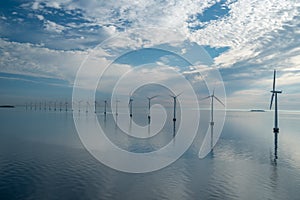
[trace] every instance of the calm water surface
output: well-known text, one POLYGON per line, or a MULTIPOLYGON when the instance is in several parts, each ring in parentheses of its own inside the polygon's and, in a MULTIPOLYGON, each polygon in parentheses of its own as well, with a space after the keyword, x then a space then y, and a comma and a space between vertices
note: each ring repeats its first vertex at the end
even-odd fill
MULTIPOLYGON (((198 158, 198 152, 201 144, 200 140, 204 132, 200 131, 192 146, 181 158, 171 165, 161 170, 145 174, 130 174, 116 171, 107 167, 96 160, 87 152, 81 143, 76 131, 71 113, 48 111, 26 111, 22 108, 14 109, 0 109, 0 199, 141 199, 300 199, 300 113, 294 112, 280 112, 280 132, 278 136, 278 147, 276 153, 272 129, 273 125, 273 112, 267 112, 261 113, 228 111, 224 128, 221 137, 212 153, 202 160, 198 158)), ((172 139, 172 128, 167 124, 163 132, 157 139, 152 139, 146 144, 134 146, 127 146, 131 139, 119 135, 120 131, 115 125, 110 114, 104 121, 104 116, 99 114, 98 118, 100 123, 111 134, 109 138, 120 146, 137 152, 150 151, 159 148, 172 139)), ((208 117, 202 122, 208 125, 208 117)), ((86 114, 82 112, 82 118, 87 118, 86 114)))

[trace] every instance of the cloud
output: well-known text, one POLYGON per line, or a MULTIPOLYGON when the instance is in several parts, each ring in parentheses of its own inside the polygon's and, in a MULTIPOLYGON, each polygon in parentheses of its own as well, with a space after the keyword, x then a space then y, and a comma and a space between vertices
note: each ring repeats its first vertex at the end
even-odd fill
MULTIPOLYGON (((76 1, 70 0, 38 0, 24 4, 16 9, 16 15, 4 12, 0 19, 5 23, 0 24, 1 36, 9 39, 0 41, 1 53, 1 59, 0 72, 30 74, 34 76, 56 77, 72 82, 82 59, 97 45, 106 39, 119 33, 133 32, 132 37, 117 41, 108 45, 115 50, 129 46, 135 49, 162 44, 169 44, 179 47, 182 42, 194 42, 200 45, 206 45, 213 48, 222 48, 226 47, 226 51, 219 54, 214 59, 214 66, 220 69, 230 94, 236 98, 243 93, 237 92, 263 90, 263 87, 269 87, 273 68, 278 69, 278 86, 295 91, 295 87, 300 84, 299 77, 300 55, 300 6, 299 2, 290 0, 276 0, 256 1, 242 0, 212 1, 208 0, 166 1, 127 0, 113 1, 81 0, 76 1), (226 7, 226 12, 219 14, 212 11, 221 4, 220 9, 226 7), (175 30, 179 33, 171 35, 163 31, 164 28, 175 30), (19 34, 14 33, 15 26, 19 26, 19 34), (150 27, 160 27, 161 31, 156 31, 150 27), (218 17, 211 17, 214 13, 218 17), (45 46, 36 45, 39 43, 45 46)), ((182 49, 183 54, 187 51, 182 49)))
POLYGON ((61 79, 66 80, 72 83, 77 70, 81 63, 83 59, 87 56, 87 52, 77 51, 66 51, 52 50, 38 45, 34 45, 27 43, 23 43, 11 42, 0 39, 0 46, 1 60, 0 71, 2 72, 14 74, 22 74, 26 75, 44 77, 61 79))
POLYGON ((49 20, 47 20, 44 22, 44 26, 47 31, 53 32, 60 33, 66 29, 65 27, 58 24, 49 20))

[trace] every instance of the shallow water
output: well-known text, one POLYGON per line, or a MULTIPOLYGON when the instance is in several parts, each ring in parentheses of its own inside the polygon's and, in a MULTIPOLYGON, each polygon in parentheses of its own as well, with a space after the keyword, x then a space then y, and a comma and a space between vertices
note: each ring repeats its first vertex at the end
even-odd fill
MULTIPOLYGON (((25 111, 23 107, 14 109, 0 109, 1 138, 0 143, 0 199, 297 199, 300 195, 300 126, 300 113, 280 111, 280 131, 278 138, 277 160, 275 157, 274 135, 272 131, 273 123, 273 112, 258 113, 238 111, 234 112, 228 111, 224 128, 220 139, 212 152, 204 159, 197 158, 202 136, 197 137, 193 144, 185 154, 173 164, 161 170, 144 174, 132 174, 116 171, 100 163, 83 147, 75 128, 71 112, 47 111, 25 111)), ((151 151, 164 145, 172 139, 172 128, 167 124, 164 130, 165 135, 161 135, 157 138, 135 146, 127 145, 135 142, 124 136, 119 136, 119 129, 115 127, 110 114, 104 122, 104 115, 98 114, 98 120, 112 134, 108 137, 123 148, 138 152, 151 151)), ((81 118, 88 118, 85 113, 81 113, 81 118)), ((207 124, 208 120, 204 116, 203 123, 207 124)))

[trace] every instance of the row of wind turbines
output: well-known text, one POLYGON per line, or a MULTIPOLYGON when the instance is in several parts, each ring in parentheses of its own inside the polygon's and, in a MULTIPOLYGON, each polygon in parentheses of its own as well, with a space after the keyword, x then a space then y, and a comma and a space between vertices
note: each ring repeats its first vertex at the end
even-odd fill
MULTIPOLYGON (((69 110, 74 111, 69 108, 69 104, 67 101, 63 102, 52 101, 46 102, 33 102, 25 104, 26 110, 43 110, 63 111, 68 112, 69 110)), ((274 124, 273 133, 279 133, 278 120, 278 94, 280 94, 283 92, 280 90, 276 90, 276 70, 274 70, 273 79, 273 86, 271 91, 272 95, 271 96, 270 109, 271 111, 274 102, 275 106, 274 119, 274 124)), ((200 100, 211 99, 210 104, 210 122, 211 134, 213 134, 214 118, 214 100, 217 100, 221 105, 225 106, 223 102, 215 95, 215 89, 212 94, 200 100)), ((169 95, 173 100, 173 120, 175 123, 176 119, 177 98, 182 94, 182 92, 176 95, 169 95)), ((129 115, 132 119, 133 115, 133 102, 134 100, 132 94, 129 97, 129 115)), ((151 119, 150 112, 151 104, 151 100, 152 100, 160 95, 153 95, 155 96, 146 97, 148 101, 148 117, 149 121, 151 119)), ((76 102, 72 102, 73 105, 77 105, 79 113, 81 112, 83 100, 76 102)), ((108 101, 104 99, 104 115, 108 114, 107 113, 107 105, 108 101)), ((96 100, 94 103, 94 112, 97 113, 97 105, 99 104, 96 100)), ((88 108, 92 106, 87 100, 86 105, 86 112, 88 112, 88 108)), ((118 115, 118 106, 119 100, 116 100, 116 115, 118 115)))

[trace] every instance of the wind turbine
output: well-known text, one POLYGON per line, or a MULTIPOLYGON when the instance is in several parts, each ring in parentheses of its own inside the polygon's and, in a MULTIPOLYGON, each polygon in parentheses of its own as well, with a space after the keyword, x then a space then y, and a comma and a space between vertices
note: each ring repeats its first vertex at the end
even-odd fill
POLYGON ((278 123, 278 110, 277 99, 277 95, 278 93, 282 93, 282 91, 276 90, 275 90, 276 74, 276 70, 274 70, 273 83, 273 90, 269 92, 271 92, 272 93, 270 106, 270 110, 271 110, 273 102, 274 96, 275 98, 275 112, 274 127, 273 129, 274 133, 278 133, 279 132, 278 123))
POLYGON ((94 106, 94 113, 98 112, 97 111, 97 101, 93 102, 95 103, 94 106))
POLYGON ((68 109, 68 102, 66 100, 65 105, 65 110, 67 113, 68 109))
POLYGON ((173 120, 175 123, 176 119, 176 103, 177 97, 181 95, 182 93, 183 92, 179 93, 178 95, 173 95, 175 96, 170 95, 173 99, 174 100, 173 115, 173 120))
POLYGON ((107 100, 105 100, 104 103, 104 115, 106 115, 107 102, 107 100))
POLYGON ((80 100, 78 103, 78 108, 80 114, 81 108, 81 102, 83 102, 83 100, 80 100))
POLYGON ((117 98, 116 100, 116 116, 118 116, 118 103, 120 102, 117 98))
POLYGON ((58 110, 56 108, 56 100, 54 103, 54 111, 58 110))
POLYGON ((157 95, 151 97, 147 97, 148 101, 148 120, 150 121, 151 118, 150 113, 151 104, 151 100, 159 96, 157 95))
POLYGON ((51 106, 52 102, 50 100, 48 103, 48 108, 50 112, 51 110, 51 106))
POLYGON ((87 100, 86 107, 86 113, 88 113, 88 110, 90 106, 90 104, 87 100))
POLYGON ((220 99, 216 97, 214 93, 215 91, 214 89, 212 95, 206 97, 200 100, 204 100, 210 98, 211 98, 211 120, 210 124, 211 130, 211 149, 213 149, 213 135, 214 119, 214 99, 215 99, 224 106, 226 105, 220 100, 220 99))
POLYGON ((62 102, 60 100, 60 109, 59 109, 61 113, 62 109, 62 102))
POLYGON ((130 95, 129 102, 128 104, 130 109, 130 116, 132 119, 132 106, 133 100, 132 95, 130 95))

